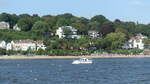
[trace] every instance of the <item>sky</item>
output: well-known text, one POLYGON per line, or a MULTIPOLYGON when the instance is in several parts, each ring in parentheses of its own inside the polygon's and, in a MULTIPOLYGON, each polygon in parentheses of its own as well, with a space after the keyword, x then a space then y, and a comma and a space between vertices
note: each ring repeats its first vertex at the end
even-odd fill
POLYGON ((27 13, 30 14, 39 14, 40 16, 49 14, 54 15, 56 15, 66 13, 71 13, 76 16, 90 18, 96 15, 103 15, 110 20, 113 21, 116 19, 119 19, 123 21, 132 21, 146 24, 150 23, 150 0, 0 0, 0 13, 4 13, 3 12, 14 14, 12 13, 19 14, 27 13))

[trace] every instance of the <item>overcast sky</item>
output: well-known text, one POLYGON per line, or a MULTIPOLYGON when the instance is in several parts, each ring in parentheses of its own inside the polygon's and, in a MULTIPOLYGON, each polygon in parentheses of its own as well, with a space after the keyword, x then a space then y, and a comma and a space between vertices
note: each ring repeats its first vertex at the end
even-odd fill
POLYGON ((71 13, 76 16, 80 16, 88 18, 90 18, 93 16, 101 14, 105 16, 109 19, 113 21, 113 20, 118 19, 125 21, 137 21, 140 23, 150 23, 150 0, 0 0, 0 13, 4 12, 11 13, 21 14, 23 13, 36 14, 34 13, 41 15, 51 14, 54 15, 66 13, 71 13))

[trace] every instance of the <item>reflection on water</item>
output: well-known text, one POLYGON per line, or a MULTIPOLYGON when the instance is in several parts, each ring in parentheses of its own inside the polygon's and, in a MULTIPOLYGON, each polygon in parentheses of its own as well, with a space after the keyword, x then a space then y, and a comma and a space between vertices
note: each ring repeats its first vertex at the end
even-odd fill
POLYGON ((73 60, 74 59, 58 60, 1 60, 0 63, 0 84, 150 84, 150 59, 148 58, 134 58, 118 59, 114 58, 116 59, 94 59, 93 64, 87 64, 73 65, 71 64, 73 60))

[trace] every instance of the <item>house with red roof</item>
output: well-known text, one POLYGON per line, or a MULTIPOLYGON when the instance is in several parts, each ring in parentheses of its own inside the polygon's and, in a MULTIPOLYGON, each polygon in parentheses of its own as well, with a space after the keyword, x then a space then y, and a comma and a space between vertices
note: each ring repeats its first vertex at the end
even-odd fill
POLYGON ((148 38, 147 37, 141 34, 137 34, 136 36, 130 37, 130 40, 129 38, 128 42, 125 43, 123 47, 122 45, 122 48, 131 49, 133 48, 144 49, 144 45, 143 40, 144 38, 148 38))
POLYGON ((27 39, 28 40, 14 40, 7 44, 7 48, 6 49, 8 50, 21 51, 19 50, 23 51, 27 51, 29 49, 33 50, 31 51, 36 51, 40 49, 41 49, 45 50, 46 48, 42 40, 35 41, 27 39))

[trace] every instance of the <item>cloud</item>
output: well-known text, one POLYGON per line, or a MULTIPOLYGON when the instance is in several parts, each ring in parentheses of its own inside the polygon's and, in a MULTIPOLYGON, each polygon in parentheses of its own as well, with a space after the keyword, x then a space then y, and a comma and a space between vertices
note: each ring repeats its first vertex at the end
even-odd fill
POLYGON ((138 0, 133 0, 135 1, 131 1, 130 4, 130 5, 139 6, 145 6, 146 4, 146 2, 138 0))

